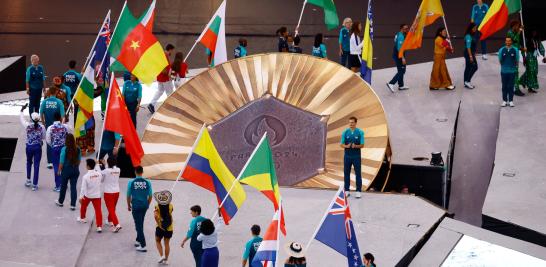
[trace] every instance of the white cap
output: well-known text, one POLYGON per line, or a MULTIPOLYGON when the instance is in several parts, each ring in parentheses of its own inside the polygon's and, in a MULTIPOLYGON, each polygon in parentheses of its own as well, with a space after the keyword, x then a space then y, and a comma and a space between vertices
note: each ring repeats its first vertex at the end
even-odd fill
POLYGON ((41 119, 39 114, 35 112, 34 111, 31 115, 31 119, 36 122, 40 120, 41 119))

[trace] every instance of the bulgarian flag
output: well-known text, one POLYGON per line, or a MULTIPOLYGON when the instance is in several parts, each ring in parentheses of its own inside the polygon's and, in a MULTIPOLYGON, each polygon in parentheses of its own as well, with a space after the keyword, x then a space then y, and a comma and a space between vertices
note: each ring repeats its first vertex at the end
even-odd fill
MULTIPOLYGON (((279 209, 281 196, 280 195, 279 186, 276 174, 274 162, 271 149, 267 135, 265 133, 256 147, 240 173, 239 178, 240 182, 251 186, 263 193, 273 204, 276 211, 279 209)), ((284 214, 281 213, 281 229, 284 235, 286 234, 284 219, 284 214)))
POLYGON ((198 38, 196 42, 199 42, 208 49, 207 53, 209 53, 210 58, 209 63, 211 67, 222 63, 227 61, 227 53, 225 35, 225 17, 226 1, 224 0, 216 12, 208 23, 204 30, 198 38))
POLYGON ((125 142, 126 152, 130 156, 133 166, 139 166, 144 153, 142 146, 126 105, 116 80, 112 75, 111 82, 111 86, 109 93, 104 123, 104 129, 117 133, 123 136, 125 142))
POLYGON ((521 0, 494 0, 485 16, 478 29, 481 33, 481 36, 480 40, 483 40, 490 36, 501 29, 506 25, 508 20, 508 16, 521 10, 521 0))
POLYGON ((336 7, 333 0, 306 0, 306 3, 309 3, 317 6, 322 8, 324 12, 324 20, 328 30, 336 29, 339 25, 339 19, 337 13, 336 7))
POLYGON ((143 14, 139 20, 142 25, 151 32, 152 32, 153 28, 153 24, 155 15, 155 8, 156 0, 153 0, 146 12, 143 14))

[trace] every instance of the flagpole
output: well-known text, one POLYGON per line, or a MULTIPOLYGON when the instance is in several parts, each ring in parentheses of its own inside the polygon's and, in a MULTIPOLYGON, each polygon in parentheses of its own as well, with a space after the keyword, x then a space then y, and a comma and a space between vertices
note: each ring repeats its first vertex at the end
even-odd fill
POLYGON ((223 205, 227 199, 234 187, 237 181, 238 182, 239 181, 243 173, 243 172, 247 167, 250 161, 253 157, 257 151, 257 150, 261 144, 265 139, 267 134, 267 132, 265 132, 258 144, 256 146, 254 150, 239 173, 236 179, 232 184, 229 190, 217 209, 216 210, 214 216, 211 218, 215 218, 218 214, 218 211, 223 205))
POLYGON ((274 266, 278 266, 279 258, 280 242, 280 234, 281 230, 280 228, 282 217, 282 197, 280 197, 279 202, 278 216, 277 235, 277 240, 276 257, 274 266))
MULTIPOLYGON (((92 57, 93 57, 94 49, 97 41, 100 35, 100 33, 108 17, 109 19, 111 11, 112 10, 108 10, 108 12, 101 25, 98 33, 90 51, 83 66, 86 68, 87 68, 87 64, 89 59, 92 57)), ((72 98, 68 108, 66 110, 65 115, 66 117, 69 113, 70 109, 73 105, 74 99, 72 98)), ((74 92, 74 96, 75 96, 77 91, 80 87, 83 79, 81 79, 76 90, 76 92, 74 92)), ((85 73, 85 68, 84 71, 85 73)))
POLYGON ((184 63, 185 61, 186 63, 187 59, 192 52, 195 47, 199 41, 197 39, 189 51, 186 55, 184 59, 184 63))
POLYGON ((305 0, 302 7, 299 18, 295 31, 295 36, 297 36, 299 32, 299 28, 302 18, 305 6, 306 6, 307 0, 305 0))
POLYGON ((170 192, 173 193, 174 191, 175 186, 179 180, 184 171, 187 166, 189 160, 194 151, 196 146, 202 135, 206 126, 206 125, 204 122, 193 145, 192 146, 191 152, 189 153, 187 158, 185 162, 184 161, 183 166, 178 175, 171 188, 170 192))
MULTIPOLYGON (((523 10, 523 6, 522 6, 519 13, 520 16, 521 26, 524 27, 522 11, 523 10)), ((522 32, 523 42, 523 47, 526 48, 526 40, 525 35, 525 31, 523 28, 522 32)), ((521 53, 524 55, 525 55, 525 53, 521 53)), ((520 50, 521 52, 521 49, 520 50)))
POLYGON ((320 222, 314 232, 307 244, 305 249, 306 251, 309 249, 310 245, 314 239, 320 228, 327 216, 329 210, 339 194, 343 189, 343 188, 341 185, 340 187, 336 193, 336 194, 328 206, 320 222))
MULTIPOLYGON (((99 142, 98 151, 99 151, 96 156, 96 160, 99 160, 100 152, 102 144, 104 131, 105 123, 107 119, 109 103, 110 99, 110 93, 109 91, 106 104, 106 108, 104 116, 103 124, 102 125, 100 137, 99 142)), ((113 81, 115 78, 113 73, 112 71, 111 75, 109 87, 109 90, 113 89, 112 88, 113 81)), ((119 144, 121 145, 121 139, 119 144)), ((119 89, 119 84, 118 86, 118 91, 119 89)))
POLYGON ((443 21, 444 25, 447 35, 447 39, 450 45, 451 49, 453 49, 453 47, 450 39, 450 35, 448 30, 446 21, 445 16, 442 16, 443 21))

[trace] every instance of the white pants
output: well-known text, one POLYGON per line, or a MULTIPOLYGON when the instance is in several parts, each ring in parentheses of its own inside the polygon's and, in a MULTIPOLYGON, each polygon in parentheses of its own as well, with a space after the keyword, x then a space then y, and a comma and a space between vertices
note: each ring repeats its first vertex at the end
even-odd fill
POLYGON ((151 105, 155 106, 160 97, 162 96, 164 92, 166 93, 167 97, 171 94, 173 93, 173 82, 171 81, 167 81, 169 82, 158 82, 158 89, 155 94, 150 103, 151 105))

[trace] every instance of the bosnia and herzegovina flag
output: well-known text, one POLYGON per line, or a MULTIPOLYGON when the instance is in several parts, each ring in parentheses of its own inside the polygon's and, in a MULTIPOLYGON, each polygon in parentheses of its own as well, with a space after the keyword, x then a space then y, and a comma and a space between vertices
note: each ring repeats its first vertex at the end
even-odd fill
POLYGON ((208 23, 204 30, 198 38, 197 41, 207 48, 207 53, 209 57, 209 65, 212 67, 227 61, 227 53, 225 35, 225 17, 226 1, 224 0, 216 12, 208 23))
MULTIPOLYGON (((144 83, 149 83, 153 82, 159 73, 169 64, 161 45, 149 29, 151 26, 146 26, 141 23, 142 20, 153 21, 152 15, 144 17, 140 19, 136 19, 125 5, 123 9, 117 25, 109 47, 109 51, 112 57, 140 80, 144 83)), ((112 70, 122 70, 113 63, 112 70)), ((148 11, 147 13, 154 11, 148 11)))
MULTIPOLYGON (((278 180, 276 175, 275 166, 269 141, 266 132, 262 137, 258 144, 243 168, 239 177, 240 182, 251 186, 263 193, 268 199, 272 201, 275 211, 279 210, 280 203, 279 202, 281 197, 280 194, 278 180)), ((281 231, 286 236, 286 232, 284 218, 284 214, 281 212, 281 231)))
POLYGON ((369 0, 368 4, 368 8, 367 17, 364 34, 362 56, 361 76, 367 83, 371 84, 372 67, 373 59, 373 43, 372 45, 373 37, 373 20, 372 11, 371 0, 369 0))
POLYGON ((227 225, 236 213, 246 198, 246 195, 240 183, 235 178, 223 161, 213 143, 206 127, 203 127, 194 146, 194 148, 187 160, 186 166, 182 173, 181 177, 199 186, 216 194, 219 205, 221 204, 220 212, 224 221, 227 225))
POLYGON ((508 15, 515 13, 521 10, 521 0, 494 0, 484 18, 478 28, 481 33, 480 41, 485 39, 504 27, 508 20, 508 15))

